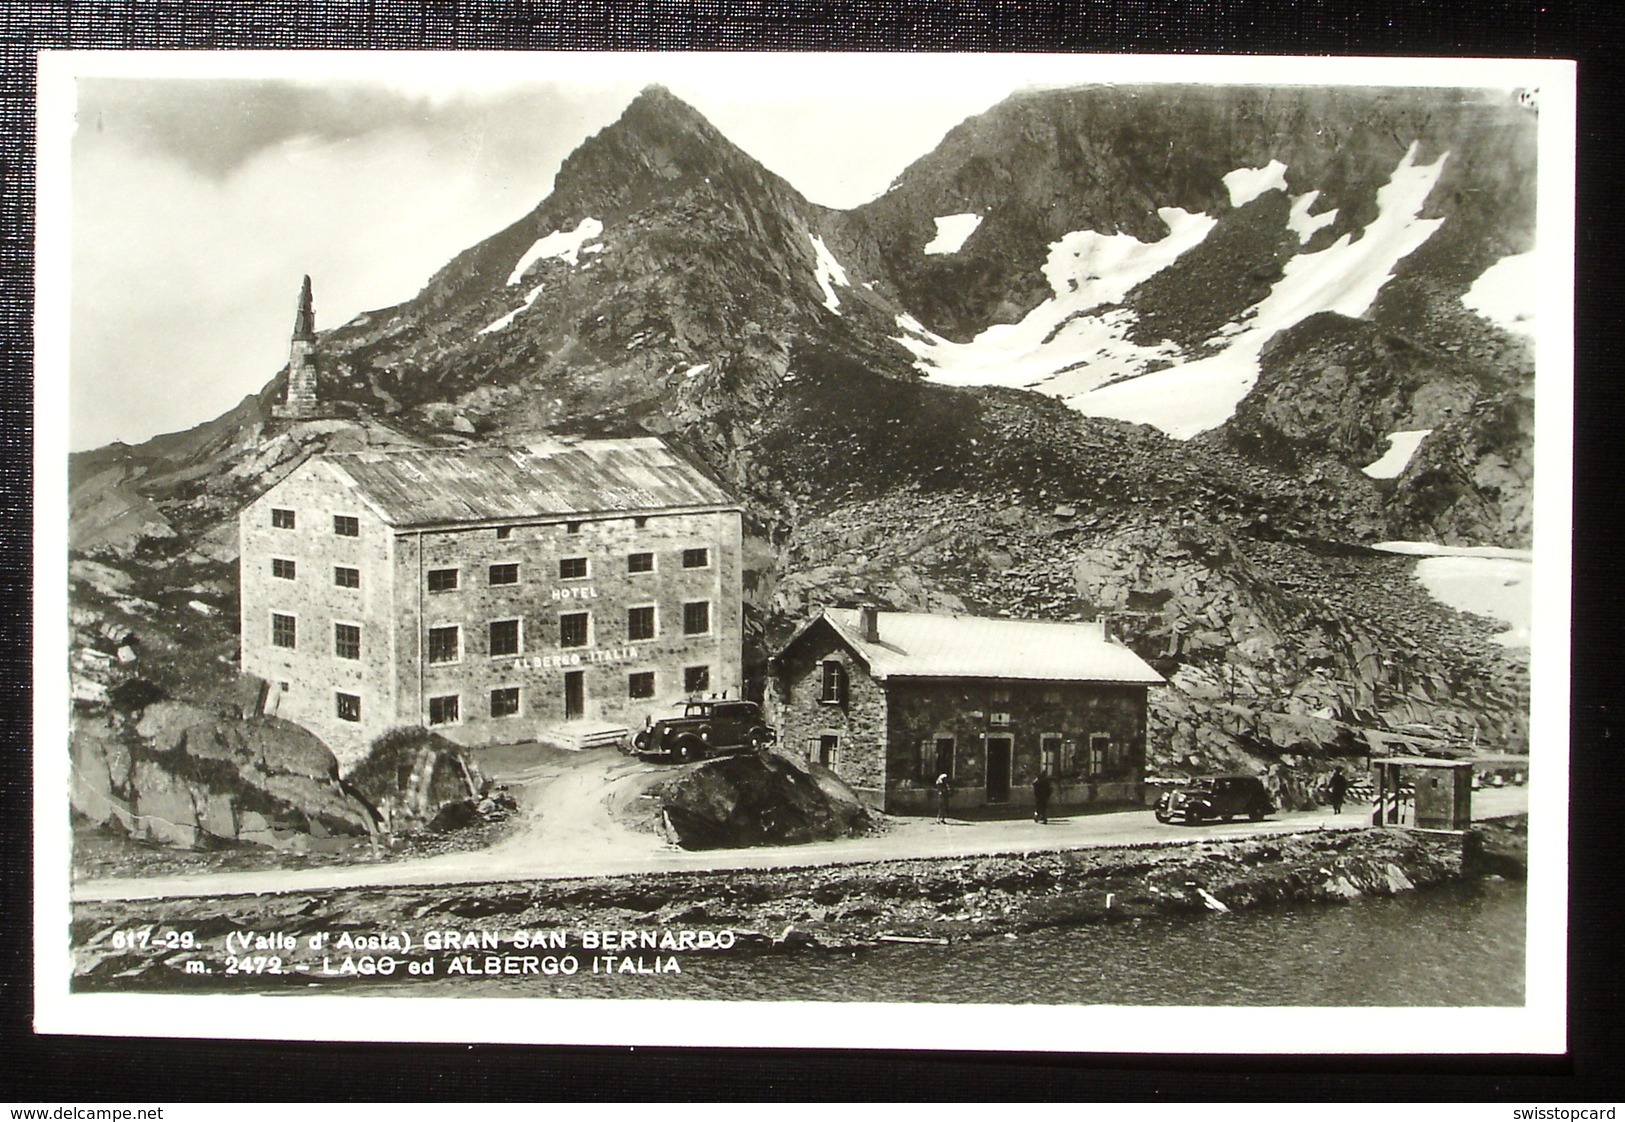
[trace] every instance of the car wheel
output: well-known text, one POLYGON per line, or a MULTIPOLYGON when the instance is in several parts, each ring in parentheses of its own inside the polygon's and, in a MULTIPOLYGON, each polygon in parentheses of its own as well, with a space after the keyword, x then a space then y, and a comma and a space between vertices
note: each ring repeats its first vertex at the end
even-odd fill
POLYGON ((767 730, 762 728, 752 729, 747 738, 747 743, 751 751, 759 753, 765 751, 771 741, 771 737, 767 730))
POLYGON ((1190 826, 1199 825, 1203 820, 1203 815, 1200 810, 1193 808, 1188 808, 1185 813, 1185 823, 1190 826))
POLYGON ((683 762, 692 762, 701 759, 704 751, 702 743, 693 739, 686 739, 678 743, 677 749, 678 759, 683 762))
POLYGON ((1254 806, 1249 812, 1249 817, 1252 822, 1260 821, 1267 813, 1266 808, 1258 806, 1254 806))

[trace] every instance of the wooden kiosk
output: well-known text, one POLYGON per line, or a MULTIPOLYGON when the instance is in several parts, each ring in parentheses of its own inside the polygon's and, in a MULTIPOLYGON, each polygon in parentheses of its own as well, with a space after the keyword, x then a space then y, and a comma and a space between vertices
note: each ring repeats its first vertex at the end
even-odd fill
POLYGON ((1449 831, 1465 831, 1471 827, 1471 792, 1472 762, 1421 757, 1389 757, 1372 760, 1377 795, 1372 824, 1449 831))

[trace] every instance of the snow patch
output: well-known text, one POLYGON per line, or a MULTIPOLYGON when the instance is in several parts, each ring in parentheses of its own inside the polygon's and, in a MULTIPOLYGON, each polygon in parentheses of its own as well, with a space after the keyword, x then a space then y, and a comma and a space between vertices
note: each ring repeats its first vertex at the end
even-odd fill
POLYGON ((1296 255, 1285 264, 1283 277, 1245 319, 1246 329, 1232 337, 1227 349, 1215 355, 1100 388, 1069 402, 1083 414, 1152 425, 1180 440, 1222 425, 1258 380, 1258 357, 1270 337, 1314 314, 1328 310, 1355 318, 1362 316, 1391 277, 1393 266, 1424 243, 1444 223, 1444 219, 1422 219, 1418 214, 1442 172, 1448 152, 1429 165, 1415 164, 1417 145, 1414 141, 1377 197, 1379 213, 1355 242, 1347 232, 1320 252, 1296 255))
POLYGON ((1533 337, 1535 333, 1537 293, 1536 254, 1532 252, 1505 257, 1493 264, 1478 278, 1461 299, 1464 306, 1510 332, 1533 337))
POLYGON ((1389 447, 1381 457, 1360 469, 1369 477, 1379 479, 1394 479, 1405 470, 1423 439, 1432 433, 1431 429, 1403 431, 1388 434, 1389 447))
POLYGON ((488 334, 502 330, 509 326, 519 314, 531 307, 542 292, 546 285, 538 284, 527 293, 522 304, 518 307, 479 330, 478 334, 488 334))
POLYGON ((1229 193, 1231 208, 1240 208, 1270 190, 1287 191, 1285 176, 1287 165, 1273 159, 1262 168, 1239 168, 1221 177, 1229 193))
POLYGON ((1293 197, 1287 224, 1289 229, 1298 235, 1299 243, 1306 244, 1316 231, 1335 222, 1339 208, 1335 208, 1313 216, 1309 212, 1320 194, 1319 190, 1312 190, 1304 194, 1293 197))
POLYGON ((833 285, 838 284, 845 287, 850 287, 845 271, 825 244, 820 235, 809 235, 816 254, 816 261, 814 269, 815 278, 825 296, 824 307, 839 315, 839 299, 834 290, 833 285))
POLYGON ((711 363, 702 363, 693 365, 684 371, 681 377, 685 379, 691 379, 697 377, 710 369, 711 363))
POLYGON ((572 266, 577 265, 585 243, 599 236, 603 230, 603 225, 599 220, 589 217, 582 220, 573 231, 554 231, 537 240, 520 258, 506 281, 507 285, 517 284, 528 268, 539 260, 550 258, 562 259, 572 266))
POLYGON ((1092 316, 1092 310, 1120 301, 1132 288, 1174 262, 1182 254, 1200 243, 1216 224, 1216 219, 1177 208, 1162 208, 1158 213, 1170 233, 1158 242, 1144 243, 1128 234, 1105 235, 1090 231, 1072 232, 1053 244, 1043 270, 1054 294, 1016 324, 994 324, 967 343, 956 343, 932 333, 911 316, 898 316, 897 323, 909 334, 896 340, 917 357, 915 366, 935 381, 957 385, 984 384, 1035 388, 1066 399, 1116 378, 1137 375, 1152 360, 1170 361, 1180 352, 1172 342, 1146 347, 1125 338, 1134 321, 1133 313, 1117 307, 1092 316))
POLYGON ((975 212, 935 217, 936 236, 922 248, 923 255, 941 255, 957 253, 982 222, 983 216, 975 212))
POLYGON ((1493 641, 1508 647, 1529 647, 1532 621, 1531 558, 1529 551, 1484 547, 1449 547, 1417 542, 1385 542, 1376 547, 1393 552, 1421 555, 1414 574, 1434 599, 1452 608, 1497 620, 1507 625, 1509 629, 1493 637, 1493 641))

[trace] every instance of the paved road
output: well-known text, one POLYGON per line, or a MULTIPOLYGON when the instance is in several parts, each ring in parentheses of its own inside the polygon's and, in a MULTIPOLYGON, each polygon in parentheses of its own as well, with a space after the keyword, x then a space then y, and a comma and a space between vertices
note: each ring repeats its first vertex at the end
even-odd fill
MULTIPOLYGON (((1024 819, 934 822, 930 819, 889 819, 890 830, 874 836, 803 845, 692 852, 663 844, 651 835, 635 834, 589 812, 596 802, 579 788, 589 779, 584 773, 551 782, 535 793, 515 834, 493 849, 402 861, 296 870, 271 870, 91 880, 73 886, 72 900, 87 901, 309 892, 348 888, 505 882, 661 872, 802 867, 916 858, 964 857, 1053 851, 1094 846, 1182 843, 1197 840, 1221 840, 1329 829, 1354 829, 1371 823, 1370 806, 1348 806, 1340 816, 1324 810, 1277 814, 1260 822, 1215 823, 1196 827, 1158 824, 1149 809, 1053 817, 1046 826, 1024 819), (568 816, 557 813, 564 804, 574 809, 568 816)), ((1474 793, 1475 820, 1527 812, 1527 787, 1482 790, 1474 793)))

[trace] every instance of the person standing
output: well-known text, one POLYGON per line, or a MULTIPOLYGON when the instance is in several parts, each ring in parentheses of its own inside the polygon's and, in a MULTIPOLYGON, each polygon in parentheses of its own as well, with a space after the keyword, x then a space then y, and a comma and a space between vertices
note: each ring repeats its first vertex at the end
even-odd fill
POLYGON ((1340 814, 1342 805, 1348 792, 1348 782, 1342 771, 1341 767, 1336 767, 1328 781, 1327 788, 1328 798, 1335 814, 1340 814))
POLYGON ((1052 781, 1047 771, 1041 771, 1033 781, 1033 788, 1035 812, 1034 816, 1036 821, 1042 824, 1047 824, 1047 811, 1052 789, 1052 781))
POLYGON ((936 822, 945 824, 952 791, 952 781, 947 771, 939 774, 935 782, 934 787, 936 797, 937 815, 936 822))

